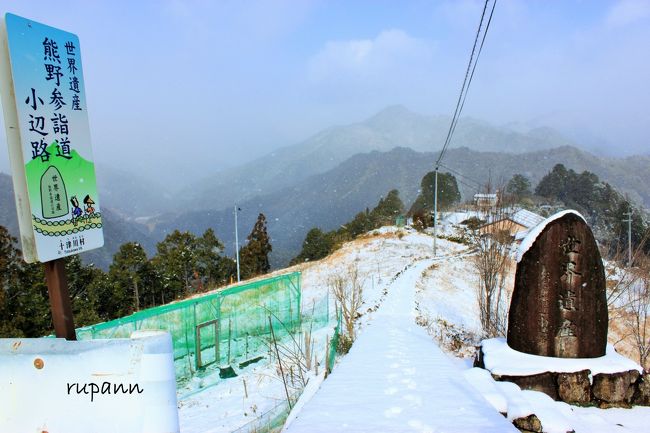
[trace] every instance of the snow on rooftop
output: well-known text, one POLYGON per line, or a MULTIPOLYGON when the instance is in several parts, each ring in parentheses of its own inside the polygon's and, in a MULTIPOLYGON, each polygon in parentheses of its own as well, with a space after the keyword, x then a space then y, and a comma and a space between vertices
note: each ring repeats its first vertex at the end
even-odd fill
POLYGON ((523 240, 517 252, 516 259, 517 263, 519 263, 523 257, 526 252, 531 248, 537 238, 546 227, 548 225, 552 222, 568 214, 574 214, 581 218, 586 222, 585 218, 578 212, 574 210, 566 210, 557 213, 549 217, 533 228, 523 240))
POLYGON ((453 224, 458 225, 464 221, 470 218, 475 217, 480 219, 480 214, 475 211, 466 211, 462 212, 448 212, 450 213, 442 212, 441 222, 444 224, 453 224))
POLYGON ((605 356, 594 358, 558 358, 533 355, 517 351, 509 347, 504 338, 494 338, 482 341, 485 368, 495 375, 517 376, 532 375, 547 372, 562 372, 566 373, 590 370, 592 375, 603 373, 609 374, 633 370, 638 370, 641 374, 644 370, 636 363, 617 353, 612 345, 607 345, 605 356))
POLYGON ((528 210, 524 209, 519 209, 511 215, 510 219, 516 223, 528 228, 536 226, 544 221, 544 217, 528 210))

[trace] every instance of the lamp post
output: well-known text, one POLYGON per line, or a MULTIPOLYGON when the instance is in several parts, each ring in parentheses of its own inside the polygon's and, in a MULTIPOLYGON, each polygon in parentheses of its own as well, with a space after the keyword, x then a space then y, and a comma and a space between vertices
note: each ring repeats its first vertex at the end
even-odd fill
POLYGON ((237 278, 237 282, 240 282, 240 265, 239 254, 238 233, 238 225, 237 220, 239 208, 235 204, 234 210, 235 224, 235 228, 236 256, 237 278))

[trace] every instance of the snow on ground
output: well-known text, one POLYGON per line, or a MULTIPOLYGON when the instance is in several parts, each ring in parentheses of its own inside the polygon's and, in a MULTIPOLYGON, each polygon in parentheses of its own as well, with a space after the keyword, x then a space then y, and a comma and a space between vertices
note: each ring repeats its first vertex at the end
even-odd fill
POLYGON ((515 351, 508 346, 504 338, 495 338, 482 341, 485 367, 494 374, 504 376, 519 376, 539 374, 545 372, 558 372, 569 373, 590 369, 592 375, 604 373, 610 374, 632 370, 638 370, 641 374, 644 370, 635 362, 618 354, 612 345, 607 344, 606 355, 598 358, 556 358, 539 356, 515 351))
POLYGON ((485 215, 479 212, 471 210, 446 213, 448 212, 442 212, 441 222, 445 225, 459 225, 463 222, 471 218, 484 219, 485 215))
POLYGON ((555 401, 545 394, 537 391, 521 390, 515 383, 495 381, 487 370, 473 368, 465 371, 465 377, 490 403, 497 411, 508 414, 509 420, 534 414, 540 419, 544 432, 551 433, 564 433, 572 430, 576 433, 643 432, 647 431, 650 414, 650 408, 637 406, 631 409, 599 409, 595 407, 583 407, 573 406, 563 402, 555 401))
MULTIPOLYGON (((493 381, 489 375, 478 388, 495 409, 486 410, 475 396, 463 404, 454 392, 466 393, 465 385, 453 385, 439 378, 442 373, 458 367, 469 374, 468 380, 476 387, 477 382, 467 359, 445 357, 422 327, 415 325, 413 311, 417 305, 418 323, 422 320, 435 324, 438 318, 450 326, 435 328, 438 333, 451 333, 478 338, 480 329, 475 291, 477 281, 466 246, 438 238, 439 258, 432 261, 432 236, 410 230, 390 227, 377 230, 348 243, 327 258, 278 271, 273 274, 301 270, 303 311, 308 310, 314 302, 324 302, 328 297, 328 287, 332 277, 348 275, 356 267, 363 283, 364 302, 357 341, 318 389, 322 376, 312 378, 302 399, 303 411, 295 411, 296 420, 289 431, 316 431, 300 427, 309 413, 322 414, 339 400, 347 399, 350 405, 339 409, 365 422, 380 421, 385 423, 374 431, 386 431, 392 426, 398 431, 433 431, 428 426, 443 414, 447 422, 457 422, 449 431, 477 431, 464 425, 465 418, 473 416, 470 407, 482 407, 475 412, 482 414, 494 414, 504 420, 497 412, 507 408, 509 415, 531 411, 542 417, 546 431, 560 431, 568 418, 576 432, 645 432, 650 418, 650 408, 616 409, 579 408, 553 401, 533 391, 522 391, 514 384, 493 381), (349 380, 335 379, 347 375, 346 369, 355 372, 349 380), (356 399, 350 398, 356 390, 364 394, 356 399), (394 314, 397 308, 405 314, 394 314)), ((179 416, 182 433, 250 431, 256 428, 255 418, 282 405, 286 400, 281 380, 267 358, 244 369, 235 379, 221 379, 210 377, 195 380, 179 392, 179 416), (201 387, 214 382, 213 386, 201 387)), ((324 356, 324 343, 327 336, 331 336, 335 320, 315 334, 324 356)), ((460 342, 465 351, 441 347, 449 353, 469 355, 470 339, 460 342)), ((454 235, 456 228, 448 225, 441 233, 454 235)), ((330 294, 330 315, 334 316, 334 300, 330 294)), ((316 425, 336 418, 323 416, 316 425)), ((512 274, 507 286, 512 289, 512 274)))
POLYGON ((267 365, 261 365, 246 372, 238 377, 222 380, 218 385, 207 388, 193 395, 179 401, 179 416, 181 432, 197 432, 205 433, 230 432, 251 421, 261 414, 271 409, 283 400, 284 390, 281 382, 274 375, 267 365))
POLYGON ((442 431, 465 432, 498 432, 517 431, 508 421, 495 411, 480 397, 463 377, 461 372, 436 345, 423 328, 415 324, 415 286, 425 269, 434 262, 431 258, 416 264, 394 281, 388 289, 388 294, 382 305, 357 339, 350 352, 323 383, 320 389, 296 416, 294 421, 286 428, 286 432, 336 432, 340 431, 361 432, 371 431, 386 432, 423 432, 442 431))
MULTIPOLYGON (((334 300, 328 289, 332 277, 349 275, 355 267, 363 284, 363 298, 361 327, 365 326, 371 312, 377 308, 388 284, 400 272, 413 263, 431 255, 433 242, 431 237, 409 230, 393 228, 385 228, 370 233, 346 244, 326 259, 274 272, 271 276, 298 270, 302 272, 302 311, 309 311, 314 303, 326 302, 329 296, 330 314, 334 318, 334 300)), ((219 379, 217 371, 210 376, 194 380, 179 391, 179 415, 182 433, 230 432, 250 423, 251 430, 255 423, 251 421, 283 404, 286 400, 283 384, 273 365, 266 358, 240 372, 237 378, 219 379)), ((324 366, 326 337, 333 335, 334 319, 329 326, 315 333, 317 354, 324 366)))
MULTIPOLYGON (((450 243, 454 246, 453 252, 437 261, 434 267, 423 274, 422 280, 418 282, 416 297, 417 310, 421 313, 418 322, 427 328, 432 336, 436 339, 443 349, 457 356, 473 357, 475 352, 474 346, 480 343, 481 327, 479 316, 479 309, 476 291, 479 283, 477 272, 472 262, 474 257, 468 246, 450 243)), ((514 280, 514 262, 512 262, 505 285, 507 300, 510 297, 514 280)))
POLYGON ((418 281, 416 299, 423 317, 427 317, 435 321, 439 319, 458 328, 462 328, 478 335, 480 331, 480 323, 478 319, 478 305, 474 287, 478 284, 478 279, 469 260, 459 260, 462 254, 458 254, 450 257, 446 257, 436 262, 433 268, 424 274, 423 279, 418 281))

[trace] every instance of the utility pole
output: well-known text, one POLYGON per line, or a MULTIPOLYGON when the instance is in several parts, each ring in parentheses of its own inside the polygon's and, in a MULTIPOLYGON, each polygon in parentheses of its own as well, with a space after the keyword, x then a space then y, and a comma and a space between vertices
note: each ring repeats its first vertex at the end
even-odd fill
POLYGON ((632 213, 631 209, 628 204, 628 212, 623 214, 629 218, 623 220, 621 221, 629 223, 628 224, 628 267, 632 267, 632 239, 631 235, 632 213))
POLYGON ((239 209, 236 204, 234 207, 235 226, 236 256, 237 278, 237 280, 238 284, 240 281, 240 265, 239 254, 238 233, 238 221, 237 223, 238 211, 239 209))
POLYGON ((434 229, 433 250, 434 258, 437 254, 437 206, 438 184, 438 166, 436 166, 435 171, 434 194, 434 210, 433 223, 434 229))

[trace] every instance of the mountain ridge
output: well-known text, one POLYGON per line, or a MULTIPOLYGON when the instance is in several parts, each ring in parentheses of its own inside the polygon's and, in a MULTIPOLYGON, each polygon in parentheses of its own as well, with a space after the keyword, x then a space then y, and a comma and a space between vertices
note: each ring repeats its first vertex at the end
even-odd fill
MULTIPOLYGON (((408 148, 395 148, 387 152, 374 151, 353 156, 329 171, 311 176, 299 184, 268 194, 262 194, 237 204, 245 211, 239 215, 239 231, 246 234, 260 211, 266 214, 273 245, 272 262, 275 267, 286 264, 298 251, 306 233, 312 227, 331 230, 350 220, 356 213, 375 206, 380 197, 392 189, 398 189, 407 208, 416 197, 421 179, 425 173, 432 170, 438 155, 434 152, 417 152, 408 148)), ((516 172, 527 176, 534 185, 559 162, 579 172, 588 170, 647 206, 650 202, 650 190, 642 185, 650 185, 650 157, 636 157, 639 169, 630 181, 626 168, 629 161, 600 158, 570 146, 520 154, 493 152, 478 152, 465 147, 452 149, 447 152, 444 164, 463 176, 457 176, 463 199, 469 199, 482 186, 472 182, 486 183, 491 176, 494 185, 505 184, 516 172)), ((231 209, 221 210, 216 209, 206 210, 197 209, 178 215, 169 214, 156 222, 153 237, 159 239, 174 229, 189 230, 197 234, 212 226, 220 238, 229 246, 234 240, 234 223, 231 209)))
MULTIPOLYGON (((237 167, 231 168, 184 188, 173 201, 184 208, 207 209, 222 209, 262 194, 272 193, 299 182, 313 175, 326 172, 355 154, 373 151, 388 151, 395 147, 408 147, 418 151, 430 151, 442 148, 450 123, 450 117, 445 115, 429 116, 415 113, 400 105, 393 105, 363 121, 346 125, 333 126, 320 131, 303 141, 276 150, 264 156, 237 167)), ((481 151, 506 151, 516 153, 555 147, 572 143, 558 132, 548 128, 526 134, 470 118, 461 118, 450 147, 455 148, 464 146, 481 151)))
MULTIPOLYGON (((354 155, 328 171, 310 176, 302 181, 267 194, 259 194, 237 204, 244 210, 239 216, 240 240, 245 239, 259 212, 265 213, 274 250, 271 257, 274 268, 285 264, 297 254, 307 231, 313 227, 331 230, 350 220, 356 213, 375 206, 380 197, 397 188, 406 207, 416 198, 421 179, 427 171, 431 171, 438 156, 437 152, 418 152, 409 148, 397 147, 387 152, 373 151, 354 155)), ((559 162, 578 172, 589 170, 650 209, 650 157, 640 156, 617 159, 599 157, 571 146, 562 147, 520 154, 496 152, 479 152, 466 147, 452 148, 447 152, 442 171, 450 170, 457 177, 463 199, 469 199, 490 177, 494 184, 505 184, 515 172, 527 176, 534 185, 559 162)), ((105 268, 122 241, 138 241, 142 243, 150 254, 155 250, 155 245, 174 229, 189 230, 199 235, 210 226, 226 246, 226 253, 234 257, 234 218, 232 209, 193 209, 183 212, 169 212, 147 220, 148 226, 141 225, 132 220, 125 220, 105 206, 107 246, 90 259, 105 268)), ((10 176, 0 174, 0 198, 9 200, 11 213, 5 205, 0 213, 0 224, 8 225, 13 234, 18 234, 10 176)))

